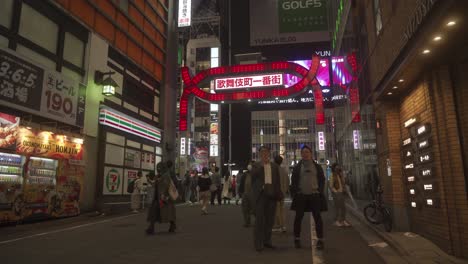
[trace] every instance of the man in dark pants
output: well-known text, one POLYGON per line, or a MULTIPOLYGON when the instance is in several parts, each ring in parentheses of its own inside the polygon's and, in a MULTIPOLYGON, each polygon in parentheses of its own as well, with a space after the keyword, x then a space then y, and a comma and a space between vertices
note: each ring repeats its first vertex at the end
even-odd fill
POLYGON ((214 170, 215 170, 211 177, 212 177, 212 184, 216 186, 217 187, 215 191, 212 190, 211 195, 211 205, 214 205, 215 198, 217 198, 218 204, 219 205, 221 205, 221 198, 222 184, 221 177, 219 173, 219 167, 215 167, 214 170))
POLYGON ((280 185, 279 167, 270 161, 270 150, 266 146, 262 146, 259 151, 260 153, 261 161, 255 165, 252 174, 252 195, 256 220, 254 230, 254 246, 257 251, 262 251, 264 247, 273 249, 275 248, 272 244, 271 237, 274 220, 276 205, 277 201, 282 199, 282 195, 280 185))
POLYGON ((291 209, 296 211, 296 214, 294 223, 295 247, 300 248, 301 247, 300 238, 302 220, 305 212, 311 212, 315 222, 315 226, 318 239, 316 247, 319 249, 323 249, 323 225, 321 215, 321 211, 327 211, 327 202, 324 195, 325 178, 323 170, 319 164, 312 160, 312 151, 310 147, 304 146, 301 150, 301 154, 302 160, 294 167, 291 179, 291 192, 293 199, 291 209))

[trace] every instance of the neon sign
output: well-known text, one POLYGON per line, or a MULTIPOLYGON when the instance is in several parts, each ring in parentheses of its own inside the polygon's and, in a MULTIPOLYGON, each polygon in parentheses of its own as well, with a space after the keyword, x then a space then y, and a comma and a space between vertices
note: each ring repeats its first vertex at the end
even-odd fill
POLYGON ((215 79, 215 89, 219 91, 220 90, 241 89, 250 88, 254 88, 270 86, 278 86, 283 85, 283 78, 282 74, 272 74, 268 75, 261 75, 241 77, 229 78, 215 79))
POLYGON ((236 102, 250 100, 259 100, 269 98, 291 97, 299 94, 310 86, 313 86, 316 108, 316 124, 324 124, 325 118, 323 108, 323 101, 322 92, 319 84, 316 78, 316 74, 319 67, 320 61, 319 57, 315 55, 312 58, 312 63, 310 69, 304 67, 295 63, 289 62, 271 62, 254 64, 227 66, 218 67, 205 70, 192 77, 189 72, 188 67, 183 67, 181 70, 182 79, 185 85, 183 93, 180 100, 179 131, 187 131, 187 125, 188 103, 191 96, 195 96, 202 100, 212 103, 236 102), (197 86, 203 79, 214 79, 217 77, 223 77, 227 75, 240 75, 248 73, 265 73, 268 72, 292 72, 304 77, 292 86, 288 88, 282 88, 256 89, 252 91, 246 91, 219 93, 214 94, 205 92, 197 86))
POLYGON ((318 135, 319 149, 320 151, 324 151, 325 149, 325 139, 324 132, 320 131, 319 130, 318 135))

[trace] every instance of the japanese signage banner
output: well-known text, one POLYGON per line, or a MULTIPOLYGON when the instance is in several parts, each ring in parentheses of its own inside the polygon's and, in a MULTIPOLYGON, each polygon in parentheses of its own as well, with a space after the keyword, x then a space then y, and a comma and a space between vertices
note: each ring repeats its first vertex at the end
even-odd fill
POLYGON ((41 66, 11 51, 0 49, 0 101, 7 106, 53 119, 64 123, 82 127, 84 122, 84 114, 86 87, 79 84, 79 82, 68 78, 59 73, 41 66))
POLYGON ((178 27, 186 27, 191 25, 191 0, 179 0, 178 19, 178 27))
POLYGON ((82 160, 83 156, 83 143, 82 139, 72 139, 63 135, 56 135, 47 131, 34 131, 20 126, 18 133, 16 149, 17 153, 22 154, 45 157, 57 159, 65 159, 82 160))
POLYGON ((329 41, 327 7, 327 0, 250 0, 250 42, 251 46, 286 44, 329 41), (263 14, 269 14, 267 17, 263 14))
POLYGON ((218 90, 243 89, 250 88, 257 88, 269 86, 278 86, 283 85, 283 74, 272 74, 270 75, 262 75, 241 77, 225 78, 219 79, 215 79, 215 89, 218 90))

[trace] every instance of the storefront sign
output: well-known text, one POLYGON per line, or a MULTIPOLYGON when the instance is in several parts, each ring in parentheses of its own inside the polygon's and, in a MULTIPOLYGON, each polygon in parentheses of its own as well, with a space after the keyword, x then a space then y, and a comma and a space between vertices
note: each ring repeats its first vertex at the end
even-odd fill
POLYGON ((127 188, 130 183, 131 182, 137 179, 138 170, 125 169, 124 176, 124 183, 123 190, 124 194, 132 194, 127 192, 127 188))
POLYGON ((0 49, 0 101, 7 106, 32 113, 65 123, 82 127, 84 122, 84 111, 85 105, 86 87, 79 85, 79 82, 68 78, 55 71, 47 69, 12 51, 0 49))
POLYGON ((424 154, 423 153, 420 157, 419 155, 419 159, 418 159, 420 163, 426 163, 432 161, 432 155, 428 153, 424 154))
POLYGON ((431 126, 428 124, 427 124, 417 127, 416 133, 417 131, 417 136, 420 136, 426 134, 430 132, 431 126))
POLYGON ((210 145, 210 157, 217 157, 218 155, 218 145, 210 145))
POLYGON ((407 178, 408 180, 408 182, 414 182, 415 181, 415 177, 413 176, 411 176, 407 178))
POLYGON ((360 131, 358 130, 353 130, 353 141, 354 149, 357 150, 361 148, 360 143, 360 131))
POLYGON ((434 203, 433 199, 426 199, 427 205, 432 206, 434 205, 434 203))
POLYGON ((415 189, 410 189, 410 193, 411 195, 415 195, 415 189))
POLYGON ((161 134, 160 130, 156 128, 141 121, 137 120, 122 113, 111 108, 101 105, 100 113, 99 118, 99 124, 109 126, 140 137, 159 143, 161 140, 161 134))
POLYGON ((178 20, 178 27, 186 27, 191 25, 191 0, 179 0, 178 20))
POLYGON ((405 165, 405 169, 413 169, 414 168, 414 164, 413 163, 405 165))
POLYGON ((210 145, 218 145, 218 135, 216 134, 210 134, 210 145))
POLYGON ((419 4, 411 17, 406 27, 403 37, 405 43, 411 39, 411 38, 418 29, 420 25, 425 17, 429 12, 430 11, 437 0, 422 0, 418 1, 418 5, 419 4))
POLYGON ((426 177, 432 176, 432 169, 426 168, 424 170, 423 168, 420 172, 421 176, 426 177))
POLYGON ((430 145, 428 140, 425 140, 418 143, 418 148, 421 149, 429 147, 430 145))
POLYGON ((180 155, 185 155, 186 153, 186 138, 184 137, 182 137, 180 141, 180 155))
POLYGON ((429 190, 433 190, 433 185, 431 184, 424 184, 424 189, 425 191, 429 190))
POLYGON ((411 126, 417 122, 418 121, 416 117, 412 117, 414 118, 411 118, 408 120, 404 122, 404 127, 407 128, 411 126))
POLYGON ((412 141, 411 138, 406 138, 408 139, 403 140, 403 146, 407 146, 407 145, 411 144, 412 141))
POLYGON ((17 136, 17 132, 19 128, 20 118, 18 117, 2 113, 0 113, 0 149, 10 149, 14 150, 16 147, 17 136))
POLYGON ((409 150, 407 150, 405 155, 407 158, 412 157, 412 152, 409 150))
POLYGON ((103 190, 103 194, 108 195, 121 195, 123 186, 122 182, 123 170, 122 168, 109 167, 105 167, 104 170, 104 179, 103 190))
POLYGON ((318 137, 319 149, 320 151, 324 151, 325 149, 325 139, 324 132, 320 131, 318 133, 318 137))
POLYGON ((215 79, 215 89, 219 91, 220 90, 242 89, 249 88, 258 88, 270 86, 278 86, 283 85, 283 74, 270 74, 268 75, 263 75, 249 76, 230 78, 215 79))
POLYGON ((82 138, 81 141, 62 135, 57 135, 51 132, 45 131, 37 131, 23 127, 19 127, 16 149, 17 153, 58 159, 67 159, 82 160, 83 156, 82 138))
POLYGON ((416 208, 416 202, 411 202, 411 207, 416 208))

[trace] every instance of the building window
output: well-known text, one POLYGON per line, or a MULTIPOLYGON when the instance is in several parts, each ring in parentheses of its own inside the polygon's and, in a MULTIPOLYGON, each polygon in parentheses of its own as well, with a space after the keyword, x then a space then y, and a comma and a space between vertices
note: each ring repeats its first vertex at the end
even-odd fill
POLYGON ((379 35, 381 31, 383 26, 382 21, 381 11, 380 4, 380 0, 374 0, 374 15, 376 31, 376 34, 379 35))
POLYGON ((8 47, 8 43, 9 43, 8 39, 0 35, 0 47, 8 48, 6 47, 8 47))
POLYGON ((16 51, 17 53, 21 54, 35 62, 36 62, 50 69, 54 69, 56 67, 56 63, 52 60, 44 56, 33 50, 21 45, 18 45, 16 51))
POLYGON ((4 0, 0 1, 0 25, 5 26, 3 27, 10 28, 11 26, 11 24, 13 12, 13 0, 4 0))
POLYGON ((19 32, 20 35, 32 41, 38 45, 44 48, 53 53, 56 53, 57 49, 57 45, 58 33, 59 30, 58 25, 28 5, 23 3, 22 7, 20 23, 19 32))
POLYGON ((76 66, 81 68, 82 66, 83 68, 83 64, 85 49, 85 43, 73 35, 67 32, 65 33, 64 50, 64 59, 76 66))

